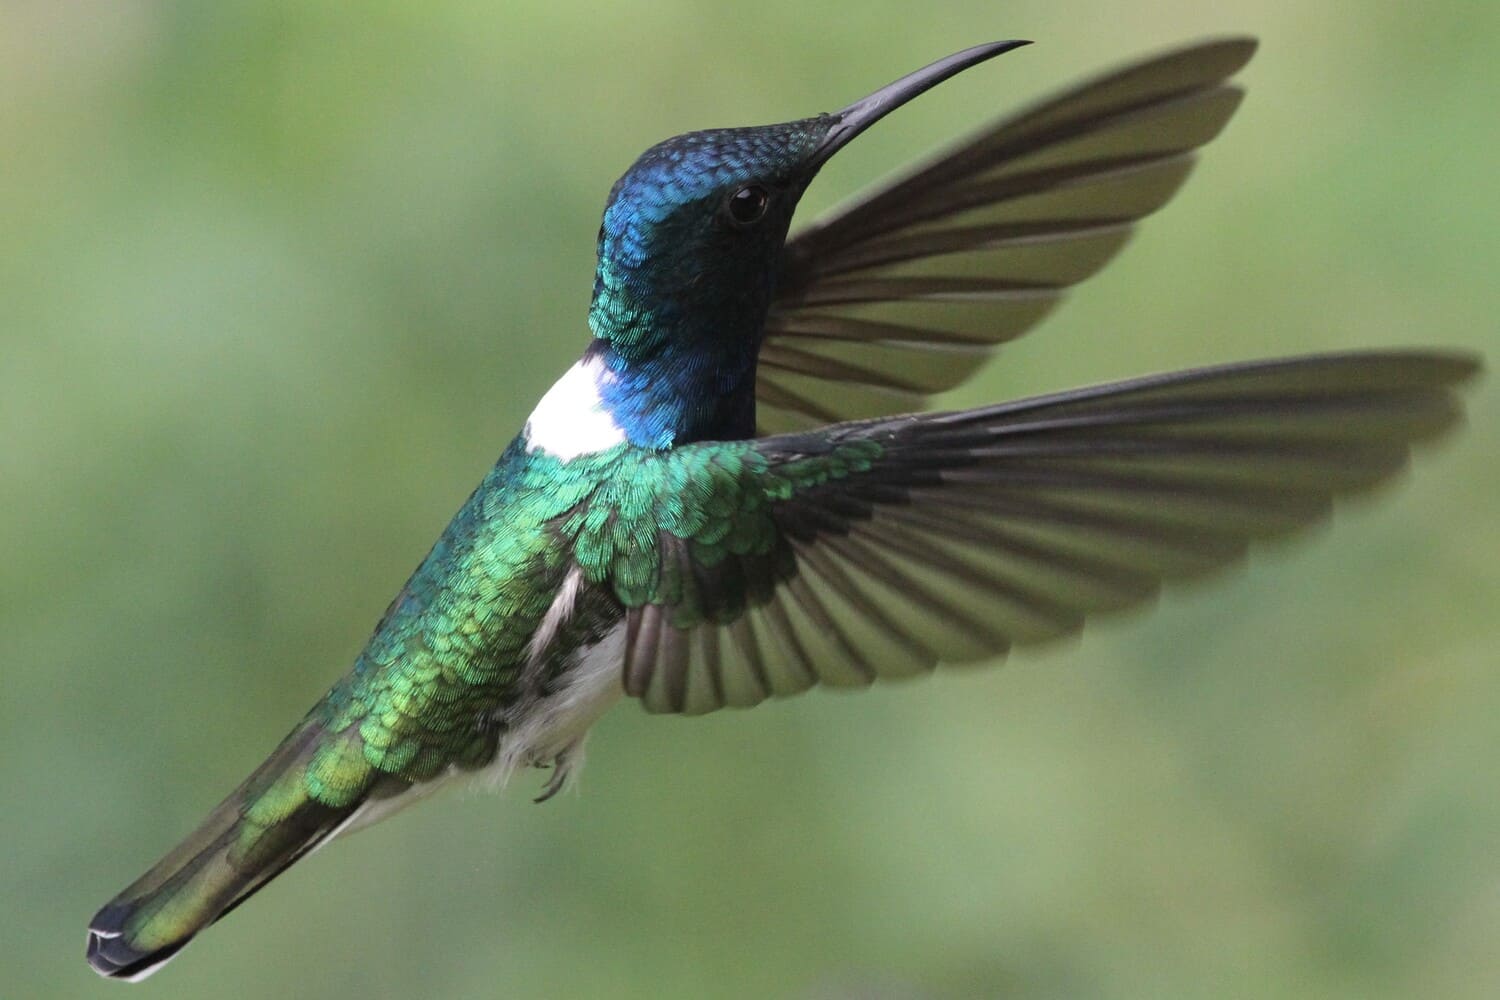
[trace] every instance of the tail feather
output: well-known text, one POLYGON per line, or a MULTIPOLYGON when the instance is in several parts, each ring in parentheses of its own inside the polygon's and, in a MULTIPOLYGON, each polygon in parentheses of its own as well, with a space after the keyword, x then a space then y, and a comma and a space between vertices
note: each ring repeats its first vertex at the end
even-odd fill
POLYGON ((311 797, 307 779, 309 761, 329 743, 323 729, 309 721, 291 734, 263 765, 211 812, 196 830, 151 869, 97 912, 88 929, 87 961, 102 976, 135 982, 148 976, 178 952, 192 937, 255 893, 292 864, 341 829, 360 808, 369 791, 370 771, 361 776, 357 793, 347 795, 335 806, 311 797))

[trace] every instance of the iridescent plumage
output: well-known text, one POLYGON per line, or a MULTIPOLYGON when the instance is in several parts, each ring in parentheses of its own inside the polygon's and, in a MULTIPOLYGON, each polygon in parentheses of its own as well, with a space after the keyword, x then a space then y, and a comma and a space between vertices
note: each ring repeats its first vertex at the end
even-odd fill
POLYGON ((1075 631, 1087 617, 1147 601, 1162 581, 1201 573, 1240 557, 1249 541, 1285 533, 1322 516, 1333 497, 1368 488, 1401 467, 1410 445, 1450 427, 1460 411, 1452 388, 1478 368, 1472 357, 1426 351, 1328 355, 1183 372, 955 413, 904 414, 971 374, 996 344, 1021 333, 1121 247, 1133 222, 1164 204, 1188 173, 1193 151, 1225 125, 1241 94, 1227 79, 1251 57, 1253 42, 1235 38, 1190 47, 1107 75, 995 126, 787 240, 796 203, 826 158, 886 112, 958 71, 1018 45, 1003 42, 957 53, 839 112, 766 127, 689 133, 649 149, 612 189, 602 225, 586 355, 552 388, 392 603, 356 663, 262 766, 183 843, 94 917, 88 960, 104 976, 145 977, 199 932, 327 838, 377 819, 457 774, 552 765, 546 796, 561 787, 595 718, 625 694, 658 712, 699 713, 824 686, 860 686, 1075 631))

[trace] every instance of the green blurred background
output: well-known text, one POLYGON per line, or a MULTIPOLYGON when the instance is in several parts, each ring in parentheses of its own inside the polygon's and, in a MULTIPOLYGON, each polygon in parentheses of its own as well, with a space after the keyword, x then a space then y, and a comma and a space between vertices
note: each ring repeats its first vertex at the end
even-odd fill
MULTIPOLYGON (((1117 263, 948 403, 970 403, 1191 364, 1299 351, 1402 344, 1467 345, 1500 360, 1496 166, 1500 5, 1473 3, 1160 2, 1124 5, 869 2, 828 10, 789 0, 744 5, 254 0, 7 0, 0 8, 0 637, 3 815, 0 884, 0 995, 22 998, 103 995, 83 961, 84 921, 250 769, 353 657, 388 599, 551 381, 582 349, 597 218, 610 183, 648 143, 690 128, 780 120, 832 108, 948 51, 999 36, 1040 42, 947 84, 864 136, 826 170, 804 208, 815 210, 994 113, 1119 59, 1219 30, 1257 32, 1265 45, 1244 76, 1252 95, 1184 192, 1117 263)), ((1415 475, 1306 543, 1261 553, 1246 570, 1002 669, 959 673, 851 697, 824 694, 696 721, 650 718, 627 703, 597 727, 581 793, 533 807, 534 775, 502 795, 452 794, 319 854, 211 932, 145 988, 153 996, 403 997, 1486 997, 1500 994, 1500 531, 1495 522, 1500 424, 1490 384, 1479 385, 1468 431, 1417 459, 1415 475)))

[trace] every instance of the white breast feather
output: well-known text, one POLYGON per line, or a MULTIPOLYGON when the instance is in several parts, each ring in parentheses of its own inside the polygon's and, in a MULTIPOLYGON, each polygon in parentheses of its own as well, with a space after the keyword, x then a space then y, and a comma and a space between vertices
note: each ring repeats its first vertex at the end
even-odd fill
POLYGON ((528 419, 524 431, 529 451, 541 450, 564 461, 607 449, 626 441, 625 433, 616 423, 601 397, 600 387, 615 376, 596 357, 575 363, 544 395, 528 419))

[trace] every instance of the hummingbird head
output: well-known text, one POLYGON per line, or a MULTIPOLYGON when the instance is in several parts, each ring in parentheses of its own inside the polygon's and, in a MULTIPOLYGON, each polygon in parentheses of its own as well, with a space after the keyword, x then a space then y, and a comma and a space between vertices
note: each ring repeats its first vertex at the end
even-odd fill
MULTIPOLYGON (((704 308, 719 316, 725 307, 759 298, 772 277, 796 204, 824 158, 817 156, 835 116, 821 116, 768 126, 715 129, 679 135, 649 148, 612 187, 599 234, 596 306, 629 306, 651 301, 655 320, 663 310, 680 315, 704 308)), ((626 331, 607 321, 621 317, 605 312, 594 332, 629 347, 626 331)))
POLYGON ((596 339, 591 351, 611 373, 600 395, 632 442, 657 447, 703 438, 753 435, 755 362, 794 209, 808 185, 835 152, 892 110, 966 68, 1027 43, 1008 40, 963 50, 900 79, 840 111, 768 126, 705 130, 677 136, 649 148, 612 187, 599 232, 597 269, 589 322, 596 339))

